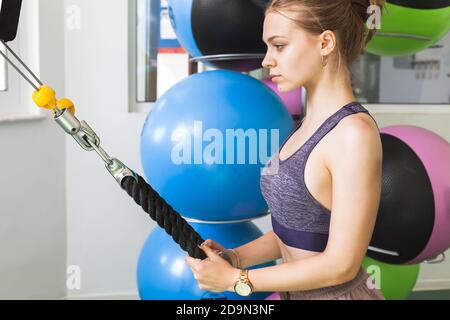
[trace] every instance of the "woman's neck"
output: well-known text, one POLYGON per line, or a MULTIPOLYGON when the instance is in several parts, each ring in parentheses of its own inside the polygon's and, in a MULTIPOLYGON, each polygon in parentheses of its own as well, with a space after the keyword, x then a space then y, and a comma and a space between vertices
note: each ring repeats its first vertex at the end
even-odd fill
POLYGON ((304 85, 307 92, 307 113, 305 121, 310 123, 321 122, 330 116, 345 105, 356 100, 351 85, 350 74, 346 72, 341 72, 340 75, 332 75, 328 72, 325 72, 316 83, 304 85))

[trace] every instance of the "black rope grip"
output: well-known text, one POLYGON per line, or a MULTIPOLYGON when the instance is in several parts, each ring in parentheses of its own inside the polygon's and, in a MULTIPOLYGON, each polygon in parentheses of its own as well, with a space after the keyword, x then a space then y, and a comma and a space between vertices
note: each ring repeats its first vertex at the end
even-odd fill
POLYGON ((206 258, 206 254, 199 247, 204 241, 198 233, 189 225, 187 221, 166 202, 141 176, 137 175, 137 181, 132 177, 125 177, 122 182, 121 186, 134 200, 154 221, 170 235, 173 239, 183 250, 188 252, 189 256, 202 260, 206 258))

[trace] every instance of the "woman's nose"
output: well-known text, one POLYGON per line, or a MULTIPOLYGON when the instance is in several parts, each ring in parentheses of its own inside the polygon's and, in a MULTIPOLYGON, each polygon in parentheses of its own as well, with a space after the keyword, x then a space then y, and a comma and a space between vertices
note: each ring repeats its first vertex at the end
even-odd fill
POLYGON ((263 61, 262 62, 262 66, 265 68, 270 68, 274 67, 275 63, 273 59, 269 57, 269 56, 267 53, 263 61))

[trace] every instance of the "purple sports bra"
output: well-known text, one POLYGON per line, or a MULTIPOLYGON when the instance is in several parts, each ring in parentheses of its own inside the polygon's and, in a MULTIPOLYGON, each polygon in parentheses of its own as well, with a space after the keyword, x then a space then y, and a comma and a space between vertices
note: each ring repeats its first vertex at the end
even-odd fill
MULTIPOLYGON (((356 101, 344 106, 328 118, 296 152, 284 161, 279 160, 279 151, 274 154, 263 169, 260 182, 261 191, 268 205, 271 215, 273 229, 282 242, 289 246, 317 252, 323 252, 327 246, 331 212, 317 201, 311 194, 305 185, 304 176, 305 165, 310 154, 321 139, 328 133, 344 118, 352 114, 363 112, 370 115, 368 111, 356 101)), ((279 150, 281 150, 290 137, 300 128, 301 123, 287 138, 279 150)))

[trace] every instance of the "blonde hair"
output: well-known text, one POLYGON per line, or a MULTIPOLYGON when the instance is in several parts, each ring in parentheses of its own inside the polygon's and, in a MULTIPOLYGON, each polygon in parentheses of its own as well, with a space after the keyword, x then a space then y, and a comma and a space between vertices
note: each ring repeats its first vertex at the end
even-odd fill
POLYGON ((358 58, 363 52, 367 44, 373 37, 376 33, 376 29, 366 27, 366 22, 370 16, 368 12, 369 5, 377 5, 380 9, 380 14, 383 10, 384 0, 273 0, 266 9, 266 15, 271 12, 276 12, 294 21, 299 27, 312 34, 320 34, 327 30, 333 31, 336 34, 339 59, 339 67, 342 54, 348 66, 358 58), (284 14, 280 11, 287 11, 295 13, 296 18, 292 18, 284 14))

